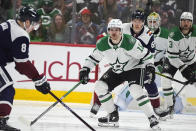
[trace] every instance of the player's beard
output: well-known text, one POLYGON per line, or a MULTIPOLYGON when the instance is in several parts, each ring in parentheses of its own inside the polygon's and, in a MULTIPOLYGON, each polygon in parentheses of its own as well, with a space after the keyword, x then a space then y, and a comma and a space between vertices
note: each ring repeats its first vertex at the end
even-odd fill
POLYGON ((186 25, 181 26, 182 33, 183 32, 186 36, 187 32, 188 34, 191 28, 191 24, 190 26, 185 24, 186 25))

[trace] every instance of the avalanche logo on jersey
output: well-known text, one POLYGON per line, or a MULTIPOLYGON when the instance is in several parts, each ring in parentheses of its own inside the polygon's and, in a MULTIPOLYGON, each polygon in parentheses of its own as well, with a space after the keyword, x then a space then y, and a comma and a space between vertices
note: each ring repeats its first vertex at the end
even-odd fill
POLYGON ((109 65, 113 66, 112 67, 112 70, 116 73, 122 73, 124 70, 124 68, 128 62, 129 61, 127 61, 123 63, 122 63, 117 59, 119 58, 117 58, 115 63, 109 65))
POLYGON ((190 50, 189 45, 186 50, 182 51, 181 52, 179 56, 182 58, 185 57, 185 58, 189 58, 189 57, 194 51, 195 50, 190 50))

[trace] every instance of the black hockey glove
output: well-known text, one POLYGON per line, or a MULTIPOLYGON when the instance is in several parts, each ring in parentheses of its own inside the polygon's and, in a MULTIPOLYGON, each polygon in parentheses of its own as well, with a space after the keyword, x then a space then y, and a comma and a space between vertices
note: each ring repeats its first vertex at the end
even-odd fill
POLYGON ((38 79, 35 79, 33 80, 35 84, 35 88, 42 93, 45 94, 49 93, 50 89, 50 85, 47 81, 46 77, 44 75, 40 75, 42 76, 38 79))
POLYGON ((181 72, 184 78, 185 77, 190 83, 190 84, 194 84, 192 83, 196 82, 196 75, 194 71, 190 68, 191 67, 187 65, 183 65, 179 67, 179 69, 181 72))
POLYGON ((89 78, 90 68, 86 67, 83 67, 80 71, 79 76, 80 82, 82 79, 82 84, 87 84, 89 80, 89 78))
POLYGON ((152 63, 148 63, 150 64, 147 64, 145 68, 146 70, 146 75, 149 79, 149 82, 147 83, 152 84, 150 83, 154 82, 155 78, 155 67, 152 63))
POLYGON ((159 66, 157 65, 163 66, 163 65, 165 61, 165 57, 164 57, 159 60, 160 61, 154 62, 154 64, 155 66, 159 66))

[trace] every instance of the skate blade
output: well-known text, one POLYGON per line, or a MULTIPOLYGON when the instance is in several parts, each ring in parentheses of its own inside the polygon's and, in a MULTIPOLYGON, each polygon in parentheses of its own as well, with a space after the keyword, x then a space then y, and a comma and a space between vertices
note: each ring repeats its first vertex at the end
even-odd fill
POLYGON ((96 114, 95 114, 91 112, 90 113, 89 117, 92 118, 96 118, 96 114))
POLYGON ((161 131, 161 128, 157 125, 156 125, 152 127, 152 130, 155 131, 161 131))
POLYGON ((174 115, 172 114, 170 114, 165 117, 168 119, 173 119, 174 117, 174 115))
POLYGON ((98 126, 103 127, 119 127, 119 123, 118 122, 114 122, 102 123, 100 123, 99 121, 98 126))
POLYGON ((163 117, 159 117, 159 120, 162 121, 166 121, 167 120, 167 116, 163 117))

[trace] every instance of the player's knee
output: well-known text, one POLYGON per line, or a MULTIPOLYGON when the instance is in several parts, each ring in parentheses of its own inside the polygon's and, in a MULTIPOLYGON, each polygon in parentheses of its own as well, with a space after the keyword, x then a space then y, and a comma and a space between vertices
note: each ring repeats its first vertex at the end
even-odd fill
POLYGON ((5 102, 5 103, 0 104, 0 116, 9 116, 9 115, 11 111, 11 109, 12 109, 10 104, 5 102))
POLYGON ((98 80, 95 85, 95 91, 98 96, 107 94, 108 92, 108 86, 105 82, 98 80))
MULTIPOLYGON (((163 77, 161 79, 161 85, 163 89, 171 88, 171 80, 167 78, 163 77)), ((171 75, 167 73, 164 73, 165 76, 171 77, 171 75)))

